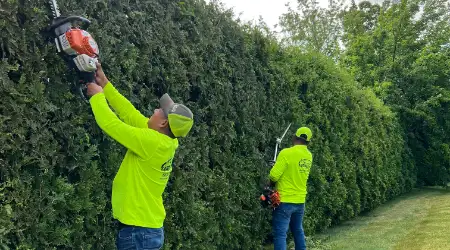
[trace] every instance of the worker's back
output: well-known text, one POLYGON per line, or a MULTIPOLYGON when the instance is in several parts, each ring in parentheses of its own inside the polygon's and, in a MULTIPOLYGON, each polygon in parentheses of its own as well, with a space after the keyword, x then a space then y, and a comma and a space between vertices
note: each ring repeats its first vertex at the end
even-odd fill
POLYGON ((166 214, 163 203, 162 194, 166 186, 172 170, 172 163, 178 144, 178 139, 172 139, 167 136, 150 129, 142 129, 141 141, 148 143, 141 146, 146 148, 144 156, 139 156, 132 151, 128 150, 125 157, 113 182, 112 200, 113 216, 124 224, 152 228, 158 228, 162 227, 166 214))
POLYGON ((270 175, 272 180, 276 180, 276 188, 280 195, 280 201, 286 203, 304 203, 307 192, 307 182, 312 164, 312 155, 306 145, 296 145, 282 150, 279 155, 276 163, 272 169, 270 175))

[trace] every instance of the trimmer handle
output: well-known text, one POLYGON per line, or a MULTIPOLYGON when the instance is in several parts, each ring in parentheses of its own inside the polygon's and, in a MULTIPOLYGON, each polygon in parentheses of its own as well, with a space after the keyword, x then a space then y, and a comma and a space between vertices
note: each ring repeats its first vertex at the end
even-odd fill
POLYGON ((56 35, 58 35, 62 34, 72 27, 72 22, 77 21, 81 22, 82 23, 80 27, 81 29, 86 30, 90 26, 91 22, 91 21, 83 17, 77 16, 70 16, 68 17, 59 17, 53 20, 53 23, 46 29, 49 31, 55 31, 56 35), (63 27, 63 28, 64 29, 60 30, 57 28, 60 28, 63 27))

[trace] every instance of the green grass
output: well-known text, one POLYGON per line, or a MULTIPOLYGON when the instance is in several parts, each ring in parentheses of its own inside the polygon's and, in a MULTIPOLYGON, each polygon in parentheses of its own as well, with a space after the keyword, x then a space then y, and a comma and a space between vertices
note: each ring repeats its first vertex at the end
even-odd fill
MULTIPOLYGON (((311 238, 308 237, 307 245, 310 250, 348 249, 381 250, 389 249, 396 250, 446 250, 450 249, 450 190, 438 188, 423 188, 411 192, 383 205, 369 213, 349 221, 345 222, 311 238)), ((264 248, 268 250, 274 248, 271 246, 264 248)), ((294 249, 291 242, 289 249, 294 249)))
POLYGON ((395 250, 411 249, 418 250, 437 250, 450 249, 450 190, 438 188, 423 188, 425 189, 415 190, 388 203, 363 216, 357 218, 330 229, 325 232, 314 237, 312 246, 308 249, 353 249, 376 250, 392 249, 395 250))

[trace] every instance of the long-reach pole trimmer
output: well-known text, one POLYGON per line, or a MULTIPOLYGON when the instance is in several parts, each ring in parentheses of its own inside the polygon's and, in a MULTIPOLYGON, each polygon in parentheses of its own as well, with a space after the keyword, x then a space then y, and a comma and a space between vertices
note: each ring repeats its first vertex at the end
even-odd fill
POLYGON ((291 125, 291 123, 290 123, 284 132, 281 138, 277 138, 276 141, 275 152, 273 162, 277 161, 276 160, 279 146, 280 146, 283 139, 289 129, 291 125))
MULTIPOLYGON (((270 184, 269 184, 264 187, 263 192, 260 197, 260 201, 263 207, 267 207, 269 206, 274 209, 280 204, 280 199, 279 194, 277 190, 274 190, 274 187, 270 184)), ((291 122, 286 129, 281 137, 276 139, 275 151, 273 160, 270 161, 269 164, 271 167, 275 164, 277 157, 278 150, 280 146, 282 141, 285 136, 291 125, 291 122)))

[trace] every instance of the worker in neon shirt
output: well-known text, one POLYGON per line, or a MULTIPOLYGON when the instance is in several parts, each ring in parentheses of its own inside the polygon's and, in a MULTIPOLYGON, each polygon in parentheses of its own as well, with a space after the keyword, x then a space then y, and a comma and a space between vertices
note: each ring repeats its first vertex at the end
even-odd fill
POLYGON ((287 233, 290 228, 294 237, 295 249, 300 250, 306 249, 305 235, 303 229, 303 219, 307 189, 307 182, 312 164, 312 155, 307 146, 310 142, 312 135, 311 130, 306 127, 302 127, 297 130, 293 139, 294 146, 281 150, 269 176, 271 181, 275 183, 275 187, 279 194, 280 198, 280 205, 273 210, 272 224, 274 240, 274 250, 286 250, 286 244, 287 233))
POLYGON ((186 137, 193 125, 193 115, 190 109, 182 104, 176 103, 165 93, 160 99, 160 108, 156 109, 150 118, 144 116, 124 97, 119 93, 105 75, 100 64, 97 64, 96 83, 88 83, 87 88, 87 93, 90 97, 90 102, 95 119, 100 128, 108 135, 127 148, 127 152, 113 181, 112 194, 112 204, 113 216, 119 223, 119 232, 117 236, 116 245, 119 250, 132 249, 161 249, 164 242, 164 230, 163 225, 166 215, 162 197, 172 169, 172 164, 178 144, 178 137, 186 137), (120 120, 109 107, 108 102, 120 118, 120 120))

